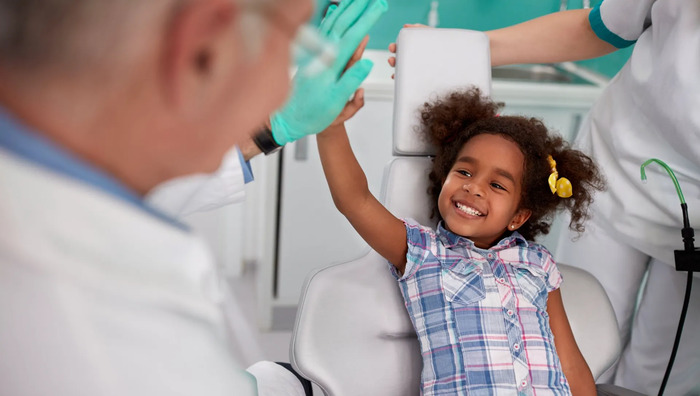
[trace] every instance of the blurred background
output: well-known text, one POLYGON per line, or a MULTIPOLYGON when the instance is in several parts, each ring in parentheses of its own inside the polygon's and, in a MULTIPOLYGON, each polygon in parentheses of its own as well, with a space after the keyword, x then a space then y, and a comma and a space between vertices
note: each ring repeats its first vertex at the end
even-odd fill
MULTIPOLYGON (((576 9, 599 4, 602 0, 520 0, 438 0, 439 28, 459 28, 483 31, 505 27, 564 9, 576 9)), ((387 0, 390 8, 370 33, 370 40, 368 48, 384 50, 396 38, 399 31, 405 23, 419 23, 428 25, 432 0, 387 0)), ((613 77, 626 61, 631 53, 633 46, 606 56, 591 60, 581 61, 576 63, 608 77, 613 77)), ((318 24, 329 3, 329 0, 317 0, 317 9, 312 23, 318 24)))

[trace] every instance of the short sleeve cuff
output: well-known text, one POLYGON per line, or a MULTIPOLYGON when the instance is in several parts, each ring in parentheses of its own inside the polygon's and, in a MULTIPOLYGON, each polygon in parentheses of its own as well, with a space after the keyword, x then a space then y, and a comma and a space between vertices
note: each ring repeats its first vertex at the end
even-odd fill
POLYGON ((402 277, 394 268, 393 272, 399 281, 409 279, 417 270, 420 265, 424 260, 433 245, 436 238, 433 230, 427 227, 421 225, 413 219, 402 219, 406 227, 407 245, 406 265, 402 277))
POLYGON ((547 275, 546 280, 546 287, 548 292, 555 291, 553 290, 559 289, 563 281, 563 277, 556 263, 551 256, 552 255, 547 254, 543 267, 547 275))
POLYGON ((561 273, 557 268, 555 273, 550 273, 547 280, 547 291, 550 292, 559 289, 563 281, 563 277, 561 273))
POLYGON ((600 39, 609 43, 617 48, 625 48, 635 44, 636 40, 633 41, 624 39, 618 35, 609 30, 602 20, 601 11, 600 7, 603 3, 599 3, 596 7, 592 9, 589 15, 589 22, 593 31, 600 39))

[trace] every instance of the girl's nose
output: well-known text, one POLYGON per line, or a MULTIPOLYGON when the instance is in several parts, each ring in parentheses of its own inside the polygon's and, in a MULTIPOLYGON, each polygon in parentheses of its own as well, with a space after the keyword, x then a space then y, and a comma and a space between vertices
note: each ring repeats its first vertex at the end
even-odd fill
POLYGON ((483 192, 479 186, 475 183, 471 183, 463 185, 463 190, 468 192, 476 196, 481 197, 483 196, 483 192))

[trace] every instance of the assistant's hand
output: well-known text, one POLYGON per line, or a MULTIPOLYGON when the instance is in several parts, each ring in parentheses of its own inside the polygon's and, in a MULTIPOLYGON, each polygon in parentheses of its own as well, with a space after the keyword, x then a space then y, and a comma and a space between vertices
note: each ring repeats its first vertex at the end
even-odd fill
MULTIPOLYGON (((406 28, 423 27, 428 27, 428 26, 421 24, 406 24, 402 27, 406 28)), ((396 57, 395 55, 388 58, 388 62, 390 66, 395 67, 396 63, 396 57)), ((388 47, 389 51, 394 54, 396 53, 396 49, 397 47, 396 43, 391 43, 388 47)), ((394 78, 394 74, 392 74, 392 79, 394 78)))
POLYGON ((305 136, 318 133, 331 124, 349 104, 348 100, 368 75, 373 65, 371 61, 362 59, 348 67, 348 64, 370 29, 388 8, 386 0, 348 0, 341 2, 340 6, 329 13, 322 22, 319 28, 319 34, 338 44, 338 55, 332 67, 318 74, 309 75, 301 68, 293 79, 291 96, 285 106, 271 117, 271 122, 273 137, 278 144, 283 145, 305 136))

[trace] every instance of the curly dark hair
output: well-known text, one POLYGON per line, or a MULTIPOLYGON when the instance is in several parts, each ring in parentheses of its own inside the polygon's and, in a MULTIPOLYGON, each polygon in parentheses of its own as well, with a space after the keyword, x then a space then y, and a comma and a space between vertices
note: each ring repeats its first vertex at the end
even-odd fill
POLYGON ((442 221, 437 204, 442 186, 461 149, 467 141, 480 134, 492 134, 502 136, 517 144, 525 157, 522 185, 522 193, 519 208, 531 210, 530 219, 517 230, 529 241, 539 235, 548 233, 554 216, 558 211, 567 210, 571 213, 570 229, 580 233, 584 230, 584 223, 589 218, 588 208, 593 199, 594 191, 605 190, 605 181, 595 163, 581 151, 575 150, 558 135, 550 133, 539 119, 520 116, 498 116, 498 111, 503 105, 482 96, 478 87, 467 90, 454 92, 442 98, 424 104, 421 112, 422 132, 437 149, 429 179, 430 183, 428 191, 433 200, 433 215, 442 221), (548 179, 551 171, 547 158, 550 154, 556 162, 559 175, 570 180, 573 187, 573 196, 563 199, 549 191, 548 179))

